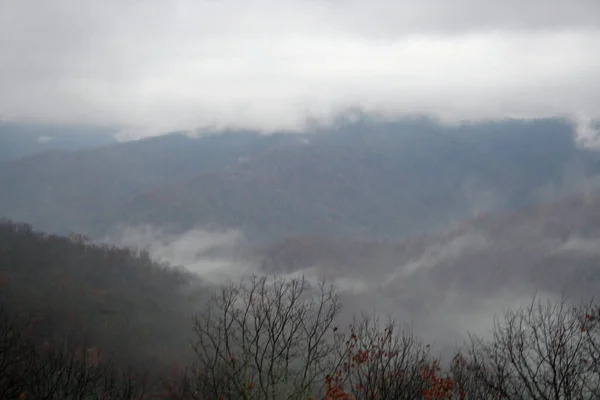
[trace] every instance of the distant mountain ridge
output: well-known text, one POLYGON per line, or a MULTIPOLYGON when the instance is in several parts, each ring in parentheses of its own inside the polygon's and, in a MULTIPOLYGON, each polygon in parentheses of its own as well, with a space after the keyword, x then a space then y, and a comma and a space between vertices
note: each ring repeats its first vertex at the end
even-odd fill
POLYGON ((40 124, 31 124, 8 122, 0 122, 0 162, 14 161, 22 157, 54 150, 75 150, 102 146, 117 142, 114 135, 118 132, 115 128, 101 127, 40 124))
POLYGON ((311 136, 308 144, 270 149, 244 163, 202 174, 185 183, 168 185, 136 196, 121 210, 116 219, 132 224, 151 222, 158 225, 174 225, 180 230, 191 229, 194 225, 239 228, 260 240, 295 235, 311 235, 391 238, 432 231, 478 214, 519 208, 551 200, 579 189, 575 183, 599 172, 599 154, 575 147, 570 126, 557 121, 511 122, 468 126, 457 129, 440 126, 423 120, 408 124, 358 124, 311 136))
POLYGON ((337 287, 350 310, 372 312, 372 307, 398 318, 413 318, 417 330, 427 332, 440 343, 450 344, 454 340, 464 340, 460 331, 481 329, 482 321, 490 322, 504 311, 502 307, 528 302, 535 295, 557 299, 563 296, 573 302, 596 298, 600 287, 600 192, 583 196, 574 196, 554 203, 529 207, 520 211, 484 216, 461 223, 451 229, 431 235, 422 235, 399 240, 360 240, 320 237, 294 237, 257 247, 254 254, 263 272, 295 276, 301 274, 312 279, 326 279, 337 287), (435 323, 443 320, 447 322, 445 326, 435 323), (460 319, 469 313, 470 318, 460 319))
POLYGON ((197 140, 177 133, 133 142, 118 143, 103 147, 62 153, 44 153, 4 164, 0 169, 0 215, 31 222, 42 229, 64 233, 75 231, 87 233, 103 231, 105 226, 110 226, 117 221, 107 219, 111 211, 137 194, 168 182, 185 182, 204 170, 218 169, 237 162, 238 158, 261 150, 262 146, 276 142, 275 138, 269 138, 268 143, 260 138, 240 133, 215 137, 208 137, 197 140))
POLYGON ((250 132, 232 132, 197 138, 176 134, 56 155, 44 154, 5 164, 0 170, 0 215, 32 223, 41 229, 60 232, 77 231, 99 237, 119 225, 151 224, 182 232, 196 226, 241 229, 250 240, 266 243, 286 236, 305 235, 394 238, 434 231, 475 215, 516 209, 553 200, 588 187, 600 170, 600 154, 575 145, 572 126, 563 120, 505 121, 453 126, 443 126, 427 119, 386 122, 363 118, 303 135, 285 134, 261 135, 250 132))

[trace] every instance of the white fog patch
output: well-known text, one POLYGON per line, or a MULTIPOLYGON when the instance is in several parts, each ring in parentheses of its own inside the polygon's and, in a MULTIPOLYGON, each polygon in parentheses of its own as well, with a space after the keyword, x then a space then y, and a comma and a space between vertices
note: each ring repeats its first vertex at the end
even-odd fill
POLYGON ((241 257, 242 249, 246 243, 244 236, 238 230, 212 231, 201 229, 195 229, 179 234, 171 234, 160 228, 147 225, 143 226, 125 227, 120 229, 116 232, 102 241, 139 250, 146 250, 154 260, 168 263, 175 266, 182 266, 191 272, 195 273, 209 283, 221 283, 233 279, 238 279, 242 276, 256 271, 256 267, 252 262, 241 257))
POLYGON ((441 358, 451 357, 455 354, 456 349, 468 341, 468 335, 473 334, 485 338, 491 338, 494 322, 502 320, 507 311, 515 311, 521 308, 528 308, 534 300, 544 303, 548 301, 554 302, 560 300, 560 296, 542 292, 536 292, 531 288, 505 288, 504 290, 487 297, 480 297, 476 298, 470 295, 449 290, 446 294, 444 300, 436 305, 435 309, 419 315, 419 317, 413 319, 415 329, 425 340, 434 344, 434 350, 440 353, 441 358))
POLYGON ((373 287, 372 283, 361 279, 357 279, 347 278, 342 277, 335 280, 335 285, 337 289, 341 292, 348 292, 352 294, 357 294, 369 291, 373 287))
POLYGON ((551 203, 575 194, 583 195, 585 198, 600 193, 600 174, 595 174, 586 172, 581 164, 573 163, 568 163, 563 169, 558 180, 554 182, 549 182, 533 190, 531 195, 533 200, 538 203, 551 203))
POLYGON ((337 293, 345 295, 358 295, 371 292, 375 286, 381 283, 369 278, 364 274, 357 276, 351 276, 344 271, 344 268, 331 268, 321 265, 317 265, 282 275, 283 279, 293 279, 302 277, 308 281, 311 285, 317 285, 323 282, 333 285, 337 293))
POLYGON ((463 193, 467 204, 471 212, 472 216, 482 215, 501 208, 504 203, 503 196, 480 179, 474 176, 470 176, 463 182, 463 193))
POLYGON ((446 241, 441 241, 427 247, 419 257, 405 264, 401 269, 399 273, 394 273, 387 278, 388 282, 393 281, 400 277, 407 277, 418 271, 422 272, 425 270, 433 268, 438 264, 446 260, 459 258, 464 253, 468 251, 477 251, 482 250, 489 246, 490 244, 483 234, 479 234, 476 232, 471 232, 446 241))
POLYGON ((508 310, 514 310, 531 305, 533 298, 543 302, 559 300, 558 296, 548 293, 536 292, 530 288, 505 288, 491 296, 474 300, 473 298, 457 292, 449 291, 444 300, 439 306, 435 313, 430 315, 430 319, 435 322, 452 327, 458 333, 474 333, 478 335, 485 335, 493 327, 494 319, 502 317, 508 310))
POLYGON ((554 253, 562 253, 571 252, 586 256, 595 255, 600 255, 600 237, 595 237, 589 238, 578 236, 571 236, 564 242, 554 249, 554 253))
POLYGON ((577 116, 573 118, 576 129, 576 136, 578 144, 584 147, 600 150, 600 118, 596 117, 595 119, 585 116, 577 116))
POLYGON ((49 142, 54 139, 53 138, 49 136, 40 136, 37 140, 38 143, 45 143, 49 142))

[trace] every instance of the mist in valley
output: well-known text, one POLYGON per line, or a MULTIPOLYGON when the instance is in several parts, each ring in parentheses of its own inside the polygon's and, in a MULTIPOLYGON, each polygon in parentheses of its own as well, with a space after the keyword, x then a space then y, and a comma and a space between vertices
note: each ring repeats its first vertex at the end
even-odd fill
POLYGON ((600 173, 600 2, 587 0, 505 1, 374 0, 324 1, 294 0, 138 1, 81 4, 73 0, 42 4, 29 0, 0 0, 0 325, 0 399, 143 399, 131 391, 146 385, 124 372, 126 365, 148 374, 152 392, 180 400, 333 398, 340 391, 362 400, 372 400, 375 386, 380 399, 476 399, 600 399, 600 173), (362 350, 385 345, 391 346, 377 361, 362 350), (407 356, 378 370, 379 360, 407 356), (395 344, 390 345, 392 326, 382 321, 397 321, 395 344), (563 357, 583 360, 583 364, 549 361, 563 357))
POLYGON ((353 240, 298 237, 266 246, 254 243, 239 230, 222 231, 198 228, 178 234, 169 233, 158 227, 148 226, 119 228, 118 233, 103 240, 112 244, 147 251, 153 259, 184 267, 214 287, 254 275, 278 276, 287 279, 303 276, 315 285, 321 282, 332 283, 342 299, 343 308, 340 320, 345 324, 360 315, 389 317, 407 325, 447 358, 468 340, 468 334, 489 335, 495 319, 501 317, 506 311, 528 306, 534 299, 558 301, 563 298, 575 305, 593 299, 600 288, 600 273, 598 269, 600 234, 596 224, 600 221, 600 214, 593 213, 597 203, 591 199, 587 205, 583 203, 574 205, 558 203, 544 211, 544 217, 513 214, 481 217, 465 223, 451 225, 439 233, 395 240, 353 240))

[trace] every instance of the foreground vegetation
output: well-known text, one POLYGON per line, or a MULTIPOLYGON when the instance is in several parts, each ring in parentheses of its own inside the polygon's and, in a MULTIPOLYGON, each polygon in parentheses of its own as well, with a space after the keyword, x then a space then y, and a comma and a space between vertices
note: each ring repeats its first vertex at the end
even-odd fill
POLYGON ((574 307, 565 300, 554 302, 533 301, 530 305, 507 313, 496 320, 489 338, 471 337, 452 359, 442 363, 432 354, 430 347, 408 329, 395 321, 357 316, 353 323, 342 325, 339 319, 341 305, 333 287, 301 278, 283 279, 255 276, 217 288, 209 288, 191 274, 152 261, 146 254, 87 243, 85 238, 74 235, 68 238, 37 233, 27 225, 3 221, 0 227, 0 399, 14 399, 306 399, 591 399, 600 397, 600 306, 592 302, 574 307))

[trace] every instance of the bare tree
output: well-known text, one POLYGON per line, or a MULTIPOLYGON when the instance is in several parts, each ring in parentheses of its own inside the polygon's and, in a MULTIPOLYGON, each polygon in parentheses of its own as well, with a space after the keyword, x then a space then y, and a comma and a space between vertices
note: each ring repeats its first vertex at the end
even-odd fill
POLYGON ((600 398, 600 306, 591 301, 575 310, 580 324, 580 329, 585 337, 585 342, 581 357, 581 361, 586 365, 586 386, 587 392, 595 398, 600 398))
POLYGON ((0 310, 0 398, 52 399, 69 400, 94 398, 101 399, 131 400, 141 398, 145 390, 145 377, 136 375, 131 369, 119 370, 108 360, 103 360, 99 357, 98 350, 84 345, 71 344, 66 338, 59 342, 40 344, 35 328, 30 319, 21 320, 0 310))
POLYGON ((506 313, 503 319, 495 321, 492 339, 488 341, 472 336, 468 350, 468 365, 472 374, 471 378, 477 380, 472 387, 480 385, 478 394, 484 394, 489 398, 490 392, 495 398, 516 399, 582 399, 595 398, 598 386, 598 378, 586 357, 589 346, 588 334, 581 322, 581 314, 580 309, 570 307, 564 299, 554 302, 542 302, 535 299, 530 306, 506 313))
POLYGON ((35 362, 35 358, 31 348, 28 344, 26 338, 26 332, 29 324, 24 322, 18 323, 14 320, 14 316, 8 314, 3 307, 0 307, 0 398, 18 398, 21 392, 29 372, 33 369, 35 362))
MULTIPOLYGON (((483 378, 482 375, 484 373, 473 360, 463 355, 460 351, 452 360, 450 364, 450 369, 449 373, 457 389, 459 399, 495 400, 503 397, 486 384, 488 377, 483 378)), ((476 338, 472 338, 474 342, 478 343, 476 338)))
POLYGON ((71 400, 91 398, 118 400, 130 400, 142 398, 145 391, 144 376, 136 374, 132 369, 118 370, 110 360, 101 360, 98 350, 82 346, 77 347, 68 346, 64 341, 61 346, 57 346, 45 351, 36 350, 34 367, 28 373, 22 393, 28 398, 43 399, 71 400))
POLYGON ((343 339, 334 325, 340 306, 337 295, 333 292, 333 288, 323 283, 313 287, 304 278, 284 279, 254 276, 237 284, 224 285, 208 304, 204 312, 194 318, 196 338, 192 346, 198 358, 198 368, 195 374, 195 392, 199 398, 252 399, 304 399, 325 386, 325 377, 337 367, 336 351, 343 339))
POLYGON ((419 397, 426 386, 426 382, 422 375, 423 369, 432 363, 429 357, 429 346, 424 344, 422 340, 414 335, 407 326, 398 326, 395 321, 391 320, 382 325, 377 317, 373 319, 364 316, 350 324, 348 341, 351 346, 343 364, 343 375, 348 375, 344 385, 354 398, 367 400, 382 399, 414 399, 419 397))

